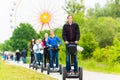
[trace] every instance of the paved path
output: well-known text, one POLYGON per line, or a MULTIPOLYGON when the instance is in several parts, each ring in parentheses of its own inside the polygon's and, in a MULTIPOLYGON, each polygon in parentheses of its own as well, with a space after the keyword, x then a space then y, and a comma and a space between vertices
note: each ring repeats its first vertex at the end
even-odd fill
MULTIPOLYGON (((107 74, 95 72, 83 71, 83 80, 120 80, 120 75, 107 74)), ((59 80, 62 80, 62 75, 61 75, 58 73, 50 73, 49 77, 50 76, 53 77, 59 80)), ((28 65, 29 64, 23 64, 21 61, 18 65, 17 63, 13 61, 9 61, 11 64, 24 67, 27 68, 29 68, 30 69, 28 65)), ((77 79, 66 79, 69 80, 79 80, 77 79)), ((47 73, 45 70, 43 74, 47 74, 47 73)), ((39 72, 40 72, 40 70, 36 70, 39 72)), ((32 69, 31 68, 31 70, 32 70, 32 69)))

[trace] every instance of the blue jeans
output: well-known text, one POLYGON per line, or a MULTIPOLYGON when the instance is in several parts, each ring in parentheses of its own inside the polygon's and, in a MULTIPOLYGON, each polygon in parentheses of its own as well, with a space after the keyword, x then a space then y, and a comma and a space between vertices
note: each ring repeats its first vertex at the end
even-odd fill
POLYGON ((39 66, 40 64, 40 53, 34 53, 35 60, 34 63, 34 65, 37 61, 39 66))
MULTIPOLYGON (((70 44, 66 44, 66 68, 67 72, 70 72, 71 68, 70 59, 70 55, 68 51, 68 45, 70 44)), ((78 71, 78 67, 77 54, 76 55, 72 55, 73 59, 74 66, 74 70, 75 72, 78 71)))
POLYGON ((26 63, 26 57, 22 57, 23 64, 24 63, 26 63))
POLYGON ((58 68, 58 51, 56 51, 50 50, 50 68, 54 68, 53 63, 54 65, 54 58, 56 62, 56 68, 58 68))

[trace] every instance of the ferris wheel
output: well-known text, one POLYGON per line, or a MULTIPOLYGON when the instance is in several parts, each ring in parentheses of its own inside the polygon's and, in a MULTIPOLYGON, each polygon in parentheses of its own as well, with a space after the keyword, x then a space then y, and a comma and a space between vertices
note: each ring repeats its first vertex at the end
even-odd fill
POLYGON ((47 29, 52 29, 60 27, 62 27, 65 22, 67 14, 66 13, 63 9, 64 4, 64 0, 58 0, 60 1, 56 0, 13 0, 11 7, 10 14, 10 21, 11 25, 10 25, 13 29, 17 27, 17 25, 18 27, 20 23, 30 23, 37 32, 40 31, 47 29))

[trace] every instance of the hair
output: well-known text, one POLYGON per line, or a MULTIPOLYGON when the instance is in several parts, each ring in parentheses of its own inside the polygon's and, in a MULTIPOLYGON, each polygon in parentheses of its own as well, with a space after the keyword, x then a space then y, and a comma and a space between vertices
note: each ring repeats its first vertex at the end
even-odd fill
MULTIPOLYGON (((34 38, 33 37, 34 41, 34 45, 36 40, 34 38)), ((32 41, 31 39, 30 45, 32 45, 32 41)))
POLYGON ((73 15, 69 14, 67 17, 68 20, 69 16, 72 16, 73 18, 73 15))

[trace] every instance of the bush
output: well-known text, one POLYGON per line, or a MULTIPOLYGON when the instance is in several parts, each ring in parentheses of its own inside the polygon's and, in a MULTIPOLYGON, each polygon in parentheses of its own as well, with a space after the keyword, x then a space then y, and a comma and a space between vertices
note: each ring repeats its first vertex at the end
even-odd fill
POLYGON ((92 56, 92 52, 98 47, 98 43, 95 41, 94 36, 91 32, 86 32, 86 34, 83 34, 81 37, 81 39, 79 43, 80 43, 80 45, 85 49, 82 51, 83 59, 84 59, 93 57, 92 56))
POLYGON ((107 46, 104 48, 97 48, 93 53, 93 57, 96 61, 101 62, 103 62, 111 64, 116 63, 120 63, 120 41, 117 40, 117 38, 114 38, 113 44, 115 45, 111 46, 107 46))

